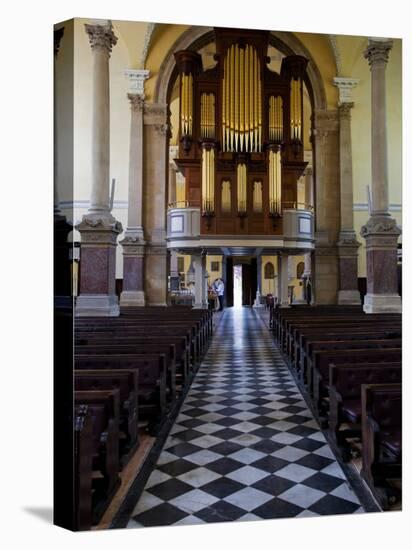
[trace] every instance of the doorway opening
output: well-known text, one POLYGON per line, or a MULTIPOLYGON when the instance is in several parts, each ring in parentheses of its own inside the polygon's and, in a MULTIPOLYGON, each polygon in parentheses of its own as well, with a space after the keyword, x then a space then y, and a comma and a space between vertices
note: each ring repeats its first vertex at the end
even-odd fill
POLYGON ((242 300, 242 265, 241 264, 233 266, 233 304, 234 308, 241 308, 243 303, 242 300))

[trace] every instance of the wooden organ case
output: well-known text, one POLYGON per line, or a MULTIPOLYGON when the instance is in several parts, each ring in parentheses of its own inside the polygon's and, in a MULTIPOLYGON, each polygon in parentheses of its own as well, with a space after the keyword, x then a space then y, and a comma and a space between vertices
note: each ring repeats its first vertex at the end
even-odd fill
POLYGON ((203 71, 201 56, 196 52, 185 50, 176 52, 175 57, 180 78, 179 157, 175 161, 185 178, 187 204, 201 208, 201 235, 282 235, 282 212, 284 208, 297 208, 297 182, 307 165, 303 160, 303 83, 308 59, 297 55, 283 57, 280 74, 271 71, 267 66, 271 59, 267 57, 269 33, 264 31, 215 28, 216 56, 217 64, 211 69, 203 71))

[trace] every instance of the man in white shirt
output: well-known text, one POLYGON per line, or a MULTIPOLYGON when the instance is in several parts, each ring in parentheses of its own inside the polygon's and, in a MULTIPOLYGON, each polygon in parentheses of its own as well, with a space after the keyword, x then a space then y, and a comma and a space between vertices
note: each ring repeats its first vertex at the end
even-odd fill
POLYGON ((223 309, 224 286, 223 279, 219 278, 214 281, 214 282, 213 286, 219 300, 219 311, 223 310, 223 309))

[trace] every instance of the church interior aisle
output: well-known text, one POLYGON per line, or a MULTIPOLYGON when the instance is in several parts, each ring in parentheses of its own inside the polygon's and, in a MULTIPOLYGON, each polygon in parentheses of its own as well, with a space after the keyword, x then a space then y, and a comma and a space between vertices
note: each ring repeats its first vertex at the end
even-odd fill
POLYGON ((262 320, 251 308, 230 309, 224 311, 210 347, 202 363, 161 452, 160 456, 128 523, 127 528, 297 517, 339 514, 360 513, 364 510, 341 469, 262 320))

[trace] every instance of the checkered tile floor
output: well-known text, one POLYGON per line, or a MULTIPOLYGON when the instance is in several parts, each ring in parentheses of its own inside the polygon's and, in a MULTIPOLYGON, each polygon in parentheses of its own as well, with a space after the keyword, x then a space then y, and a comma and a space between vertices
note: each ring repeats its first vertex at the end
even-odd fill
POLYGON ((156 465, 134 510, 127 527, 174 525, 357 513, 364 511, 285 365, 267 329, 257 315, 250 308, 234 309, 225 310, 210 347, 167 439, 156 465))

